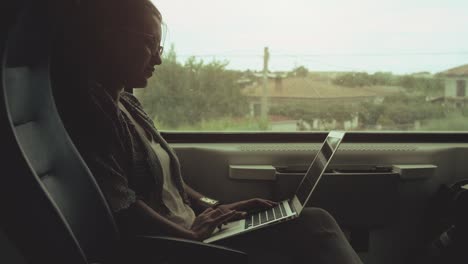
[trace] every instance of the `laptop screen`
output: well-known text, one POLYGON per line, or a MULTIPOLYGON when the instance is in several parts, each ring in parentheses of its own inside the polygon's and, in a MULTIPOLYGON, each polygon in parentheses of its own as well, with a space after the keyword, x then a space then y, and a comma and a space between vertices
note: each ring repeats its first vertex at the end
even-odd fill
POLYGON ((296 195, 301 204, 305 205, 309 196, 315 188, 333 155, 336 151, 345 133, 332 131, 328 135, 322 146, 316 155, 297 190, 296 195))

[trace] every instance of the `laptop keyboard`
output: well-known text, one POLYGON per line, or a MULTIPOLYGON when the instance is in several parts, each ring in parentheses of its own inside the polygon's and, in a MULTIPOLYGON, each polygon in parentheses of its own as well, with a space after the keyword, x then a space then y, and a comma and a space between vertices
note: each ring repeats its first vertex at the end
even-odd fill
POLYGON ((267 223, 276 219, 283 217, 287 215, 285 208, 282 202, 276 206, 267 210, 250 214, 246 217, 245 228, 258 226, 258 225, 262 224, 267 223))

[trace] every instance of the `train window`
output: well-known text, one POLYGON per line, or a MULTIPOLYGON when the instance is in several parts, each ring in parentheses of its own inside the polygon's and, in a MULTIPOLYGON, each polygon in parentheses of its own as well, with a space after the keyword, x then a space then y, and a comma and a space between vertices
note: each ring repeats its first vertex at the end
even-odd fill
POLYGON ((468 2, 459 0, 434 1, 408 0, 359 1, 339 0, 322 1, 314 0, 267 1, 261 0, 218 1, 208 0, 177 2, 166 0, 153 1, 161 12, 168 29, 162 65, 158 66, 146 89, 136 89, 135 93, 160 129, 184 131, 323 131, 334 129, 353 131, 468 131, 468 111, 466 85, 468 78, 468 19, 465 12, 468 8, 468 2))

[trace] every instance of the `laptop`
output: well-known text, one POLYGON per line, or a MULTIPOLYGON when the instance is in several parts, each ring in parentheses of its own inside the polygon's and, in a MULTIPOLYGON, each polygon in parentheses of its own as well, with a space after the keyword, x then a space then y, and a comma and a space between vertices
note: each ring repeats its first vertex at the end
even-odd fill
POLYGON ((277 206, 272 208, 249 214, 243 219, 231 222, 216 229, 211 236, 202 242, 209 243, 230 237, 270 226, 299 217, 303 208, 305 207, 310 197, 326 169, 343 138, 345 133, 337 131, 330 131, 320 149, 311 163, 296 191, 292 198, 279 202, 277 206))

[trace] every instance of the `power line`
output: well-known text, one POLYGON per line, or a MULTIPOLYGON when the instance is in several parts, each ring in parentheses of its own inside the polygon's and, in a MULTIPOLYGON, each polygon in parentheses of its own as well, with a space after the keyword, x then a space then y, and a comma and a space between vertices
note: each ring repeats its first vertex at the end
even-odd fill
POLYGON ((301 54, 274 54, 274 56, 283 57, 322 57, 343 56, 370 56, 368 57, 377 56, 429 56, 434 56, 457 55, 468 55, 468 51, 461 51, 457 52, 411 52, 377 53, 323 53, 301 54))
POLYGON ((234 54, 236 55, 228 54, 190 54, 192 55, 184 54, 177 54, 178 57, 189 57, 204 58, 208 57, 209 58, 216 57, 220 57, 239 58, 263 58, 263 56, 262 55, 250 54, 234 54))
MULTIPOLYGON (((299 53, 295 54, 291 53, 278 53, 270 52, 270 56, 274 61, 289 60, 294 60, 300 64, 307 65, 313 64, 317 67, 324 66, 327 68, 337 69, 341 69, 345 71, 367 71, 361 67, 343 65, 338 61, 338 65, 334 63, 328 63, 329 60, 336 61, 336 58, 343 57, 389 57, 389 56, 393 57, 404 56, 408 57, 415 56, 452 56, 456 55, 462 58, 466 58, 468 55, 468 51, 435 51, 431 52, 427 51, 423 51, 419 52, 395 52, 367 53, 363 52, 349 53, 299 53)), ((177 56, 183 60, 190 57, 194 57, 200 59, 204 59, 227 60, 231 62, 238 60, 260 60, 264 57, 257 53, 246 52, 246 50, 240 51, 231 50, 229 53, 223 52, 208 54, 194 54, 190 55, 184 54, 177 56)))
MULTIPOLYGON (((273 51, 271 54, 272 57, 288 57, 295 58, 302 57, 300 58, 313 57, 366 57, 405 56, 437 56, 468 55, 468 51, 460 51, 456 52, 406 52, 384 53, 313 53, 293 54, 283 53, 275 54, 273 51)), ((262 58, 263 56, 256 54, 244 54, 215 53, 211 54, 178 54, 178 56, 183 57, 221 57, 244 58, 262 58)))

